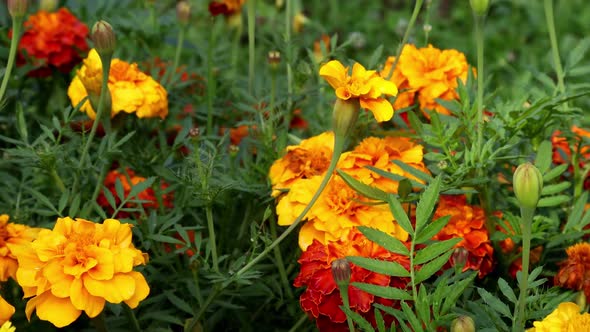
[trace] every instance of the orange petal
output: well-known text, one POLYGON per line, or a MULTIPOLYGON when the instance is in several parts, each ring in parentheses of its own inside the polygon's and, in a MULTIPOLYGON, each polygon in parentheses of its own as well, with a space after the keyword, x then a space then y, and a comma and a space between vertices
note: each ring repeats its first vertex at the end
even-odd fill
POLYGON ((27 303, 26 310, 27 317, 30 321, 31 312, 36 309, 36 312, 39 319, 48 321, 59 328, 67 326, 76 320, 80 316, 81 311, 76 309, 72 304, 69 298, 58 298, 52 295, 51 292, 46 292, 32 299, 27 303))
POLYGON ((140 272, 133 271, 127 274, 134 278, 135 282, 135 292, 133 296, 129 299, 124 302, 132 309, 137 307, 140 301, 144 300, 149 294, 150 290, 149 286, 146 281, 144 276, 140 272))
POLYGON ((360 106, 371 111, 378 122, 388 121, 392 118, 393 114, 393 108, 390 102, 383 98, 373 99, 368 99, 360 98, 360 106))
POLYGON ((11 318, 15 311, 15 308, 4 299, 5 298, 0 297, 0 324, 2 324, 7 321, 11 318))
POLYGON ((87 276, 84 276, 84 286, 88 291, 92 295, 104 298, 107 301, 111 303, 119 303, 132 297, 135 292, 135 281, 133 277, 128 274, 115 274, 111 280, 97 280, 87 276))

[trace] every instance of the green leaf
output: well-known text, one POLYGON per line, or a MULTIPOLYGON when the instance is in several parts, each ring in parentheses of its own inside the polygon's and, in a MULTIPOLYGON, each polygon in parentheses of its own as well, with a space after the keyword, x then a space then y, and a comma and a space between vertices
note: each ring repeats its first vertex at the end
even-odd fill
POLYGON ((371 241, 379 245, 388 251, 406 256, 409 256, 410 252, 408 248, 398 239, 380 230, 372 228, 365 226, 358 226, 357 229, 371 241))
POLYGON ((414 233, 411 223, 406 212, 401 205, 399 201, 393 194, 389 194, 386 201, 388 202, 391 211, 395 219, 402 229, 403 229, 413 237, 414 233))
MULTIPOLYGON (((102 191, 106 199, 109 204, 113 209, 114 211, 117 207, 116 206, 116 201, 112 193, 108 188, 103 186, 103 190, 102 191)), ((117 178, 115 185, 115 187, 117 182, 121 183, 120 182, 119 179, 117 178)))
POLYGON ((416 302, 414 305, 418 317, 420 321, 426 324, 426 328, 430 330, 431 326, 428 325, 432 324, 431 320, 431 313, 429 301, 429 295, 424 284, 419 285, 417 304, 416 302))
POLYGON ((579 226, 582 220, 582 214, 584 213, 585 205, 588 199, 588 191, 584 191, 578 199, 574 205, 569 215, 566 223, 563 229, 562 233, 566 233, 566 232, 571 229, 582 230, 579 226))
POLYGON ((395 300, 412 300, 412 296, 405 291, 401 289, 393 287, 385 286, 381 286, 367 283, 353 282, 352 281, 351 285, 361 290, 366 292, 383 298, 395 300))
POLYGON ((508 284, 504 279, 500 278, 498 281, 498 285, 500 290, 505 297, 510 301, 515 304, 518 302, 518 301, 513 289, 508 284))
POLYGON ((61 196, 58 203, 58 209, 60 213, 62 213, 69 199, 69 191, 65 191, 61 196))
POLYGON ((570 201, 572 197, 565 195, 556 195, 558 196, 545 197, 541 198, 538 203, 536 207, 548 207, 557 206, 570 201))
POLYGON ((387 193, 375 187, 370 186, 359 181, 355 179, 351 176, 345 173, 338 169, 337 172, 345 182, 350 187, 364 196, 371 199, 381 201, 386 201, 387 197, 387 193))
POLYGON ((375 307, 374 313, 375 311, 375 320, 377 328, 379 332, 386 332, 385 322, 382 315, 380 310, 376 308, 375 307))
POLYGON ((371 55, 368 62, 368 67, 366 68, 372 68, 376 67, 378 62, 380 62, 381 57, 383 52, 384 47, 381 43, 381 45, 379 45, 371 55))
POLYGON ((437 176, 429 185, 421 196, 421 198, 417 205, 416 212, 416 232, 418 235, 425 224, 427 223, 431 216, 437 201, 438 201, 441 182, 441 177, 437 176))
POLYGON ((550 185, 543 186, 542 190, 541 195, 544 196, 554 195, 562 192, 571 186, 571 182, 561 182, 561 183, 550 185))
POLYGON ((154 177, 150 177, 145 180, 134 185, 131 189, 128 197, 130 198, 134 198, 140 193, 151 187, 154 182, 157 179, 154 177))
POLYGON ((401 302, 401 307, 403 312, 406 316, 410 325, 411 326, 413 331, 418 332, 422 332, 424 331, 423 326, 421 322, 416 316, 414 312, 410 306, 404 301, 401 302))
POLYGON ((462 241, 462 238, 454 238, 443 241, 435 242, 420 250, 417 253, 414 260, 414 264, 419 265, 428 262, 453 248, 456 244, 462 241))
POLYGON ((590 38, 585 38, 579 42, 569 53, 565 65, 565 70, 568 71, 576 66, 584 57, 584 56, 590 47, 590 38))
POLYGON ((23 141, 24 142, 28 144, 28 135, 27 124, 25 118, 24 111, 21 103, 17 101, 16 106, 16 113, 17 127, 17 131, 23 141))
POLYGON ((495 311, 504 316, 508 318, 512 318, 512 315, 507 305, 483 288, 477 288, 477 290, 484 302, 489 306, 495 311))
POLYGON ((452 216, 448 215, 437 219, 429 224, 416 236, 415 241, 416 244, 421 244, 426 242, 430 240, 434 235, 438 234, 443 227, 446 226, 451 217, 452 216))
POLYGON ((534 163, 541 173, 542 174, 546 173, 551 165, 552 159, 552 143, 548 140, 544 140, 539 146, 536 158, 534 163))
POLYGON ((371 166, 366 166, 364 167, 372 171, 385 178, 390 179, 394 181, 401 181, 405 179, 410 181, 413 187, 420 188, 424 188, 427 186, 413 179, 410 179, 401 175, 396 174, 388 172, 384 170, 371 166))
POLYGON ((81 202, 81 197, 80 193, 76 193, 73 198, 69 208, 68 215, 71 216, 75 216, 78 214, 81 202))
POLYGON ((351 309, 344 306, 340 306, 340 307, 346 314, 346 315, 352 319, 352 321, 358 325, 362 331, 366 331, 373 332, 375 331, 371 324, 363 317, 359 314, 350 310, 351 309))
MULTIPOLYGON (((442 293, 444 297, 444 301, 440 313, 442 315, 449 313, 455 306, 459 297, 465 290, 468 286, 472 284, 474 280, 478 273, 472 270, 471 274, 464 279, 458 282, 453 283, 447 287, 443 286, 444 288, 442 293)), ((434 299, 437 300, 437 298, 434 299)))
POLYGON ((561 175, 567 169, 569 165, 567 164, 563 164, 558 166, 557 166, 549 170, 547 173, 543 174, 543 181, 546 183, 561 175))
POLYGON ((429 183, 433 181, 433 177, 428 174, 409 165, 400 160, 394 159, 395 160, 390 160, 404 171, 412 175, 418 179, 422 180, 427 183, 429 183))
POLYGON ((165 291, 164 293, 169 301, 177 308, 181 310, 190 315, 194 315, 194 312, 190 305, 182 299, 174 294, 170 291, 165 291))
POLYGON ((25 186, 27 187, 24 187, 26 191, 28 191, 34 198, 42 203, 57 215, 61 217, 63 216, 56 208, 46 196, 31 187, 25 186))
POLYGON ((417 284, 427 279, 433 275, 440 270, 443 265, 447 263, 453 251, 447 251, 447 252, 426 264, 421 267, 421 269, 416 272, 415 283, 417 284))
POLYGON ((354 264, 365 269, 382 274, 390 276, 399 277, 410 277, 410 272, 404 268, 401 264, 391 261, 387 261, 370 258, 354 256, 350 256, 346 258, 354 264))

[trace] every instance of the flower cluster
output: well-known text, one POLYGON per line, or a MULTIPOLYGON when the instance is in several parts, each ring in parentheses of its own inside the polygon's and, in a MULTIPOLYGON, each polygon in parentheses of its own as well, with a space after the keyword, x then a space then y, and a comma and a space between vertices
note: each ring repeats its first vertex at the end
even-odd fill
POLYGON ((555 310, 541 321, 537 321, 533 323, 533 328, 527 330, 527 332, 540 332, 583 331, 587 331, 590 324, 590 313, 580 313, 580 308, 577 304, 570 302, 565 302, 560 304, 555 310))
POLYGON ((555 284, 565 288, 576 290, 580 290, 585 293, 586 297, 590 297, 590 243, 583 242, 569 247, 566 251, 568 258, 564 261, 560 263, 560 268, 554 279, 555 284))
POLYGON ((53 69, 63 73, 69 73, 73 67, 80 63, 89 48, 86 41, 89 33, 88 27, 77 19, 67 8, 62 8, 55 12, 40 11, 37 13, 29 16, 28 20, 24 23, 24 33, 21 38, 18 48, 20 53, 19 64, 24 64, 26 60, 30 60, 34 66, 39 67, 28 74, 31 76, 45 77, 50 75, 53 69))
POLYGON ((14 246, 26 245, 35 239, 40 229, 29 227, 25 225, 12 223, 9 222, 9 216, 3 213, 0 217, 0 282, 6 282, 9 278, 16 279, 16 274, 18 266, 17 258, 10 248, 14 246))
MULTIPOLYGON (((108 81, 108 87, 111 98, 111 118, 122 112, 127 113, 135 113, 137 117, 142 118, 158 117, 164 119, 168 113, 168 102, 166 90, 156 81, 151 77, 140 71, 135 63, 131 64, 118 59, 113 59, 111 64, 108 81)), ((102 64, 99 56, 95 49, 92 49, 73 79, 68 89, 68 94, 73 106, 77 106, 86 96, 100 96, 102 77, 102 64)), ((79 110, 87 113, 90 118, 94 119, 96 115, 94 107, 87 99, 79 110)))
POLYGON ((131 225, 122 223, 114 219, 107 219, 101 224, 81 219, 74 220, 68 217, 58 219, 52 230, 46 229, 41 230, 36 240, 25 246, 9 246, 18 259, 17 281, 22 286, 25 298, 31 298, 27 303, 25 311, 29 320, 34 310, 40 319, 49 321, 57 327, 64 327, 75 321, 83 311, 92 319, 102 312, 106 302, 115 303, 125 302, 129 307, 134 308, 149 295, 149 287, 143 275, 133 270, 135 266, 146 264, 147 256, 133 246, 132 239, 131 225))
MULTIPOLYGON (((133 187, 146 180, 146 178, 135 174, 133 170, 126 168, 123 173, 117 170, 111 170, 104 179, 103 186, 110 192, 114 199, 117 208, 122 203, 122 199, 118 194, 116 188, 116 182, 120 181, 123 189, 124 199, 128 197, 133 187)), ((156 194, 153 188, 147 188, 137 195, 134 201, 141 201, 142 208, 146 210, 153 209, 157 209, 159 205, 156 194)), ((114 213, 114 210, 106 196, 104 191, 97 197, 97 203, 106 210, 110 214, 114 213)), ((116 218, 127 218, 131 215, 125 210, 136 208, 136 204, 132 202, 127 202, 117 214, 116 218)), ((167 208, 173 207, 173 193, 167 193, 162 195, 162 204, 167 208)), ((163 182, 160 186, 162 193, 168 188, 168 184, 163 182)))
POLYGON ((388 78, 397 86, 400 91, 394 104, 394 109, 406 108, 413 105, 417 99, 422 110, 433 110, 442 114, 449 115, 450 111, 438 103, 435 99, 453 100, 459 97, 455 90, 458 86, 457 79, 465 83, 467 79, 469 68, 465 55, 455 49, 443 50, 437 49, 431 45, 423 48, 418 48, 411 44, 406 44, 403 49, 396 66, 391 73, 392 67, 395 62, 395 57, 388 58, 381 73, 382 76, 388 78))
MULTIPOLYGON (((301 271, 294 281, 294 287, 306 287, 300 299, 302 309, 310 316, 316 318, 316 323, 320 331, 347 331, 345 314, 340 308, 342 301, 337 285, 332 274, 332 264, 335 260, 349 256, 359 256, 400 263, 404 268, 409 269, 409 258, 404 256, 392 253, 370 241, 358 231, 354 230, 348 234, 347 238, 326 244, 314 241, 302 255, 298 261, 301 266, 301 271)), ((388 306, 395 306, 394 301, 374 296, 349 285, 348 288, 349 302, 351 310, 360 314, 368 320, 374 322, 374 314, 373 303, 378 303, 388 306)), ((350 263, 350 282, 362 282, 382 286, 389 286, 403 289, 408 285, 409 278, 396 278, 373 272, 367 270, 350 263)), ((392 321, 391 317, 385 315, 385 319, 392 321)))

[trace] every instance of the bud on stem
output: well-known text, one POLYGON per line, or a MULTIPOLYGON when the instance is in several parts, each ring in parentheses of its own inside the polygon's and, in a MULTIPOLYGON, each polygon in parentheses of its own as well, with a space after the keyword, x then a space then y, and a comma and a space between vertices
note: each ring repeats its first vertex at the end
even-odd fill
POLYGON ((9 13, 13 19, 17 18, 21 18, 24 17, 27 11, 27 0, 7 0, 7 6, 9 13))
POLYGON ((91 36, 95 48, 101 57, 106 56, 112 56, 116 46, 116 39, 115 34, 112 27, 108 22, 102 20, 95 23, 92 29, 91 36))
POLYGON ((489 4, 490 0, 470 0, 470 4, 474 13, 479 16, 484 16, 486 13, 489 6, 489 4))
POLYGON ((360 110, 360 105, 358 99, 354 98, 354 99, 343 100, 338 98, 335 103, 333 111, 333 128, 336 135, 340 135, 342 137, 347 137, 355 126, 360 110))
POLYGON ((520 165, 516 170, 513 177, 513 188, 515 195, 519 202, 522 208, 526 208, 535 209, 540 198, 543 185, 543 178, 539 170, 529 162, 520 165))

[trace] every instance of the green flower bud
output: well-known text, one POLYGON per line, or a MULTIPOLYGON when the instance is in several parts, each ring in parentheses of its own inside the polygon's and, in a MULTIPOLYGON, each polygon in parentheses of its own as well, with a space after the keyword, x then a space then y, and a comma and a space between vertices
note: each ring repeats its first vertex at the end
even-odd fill
POLYGON ((581 311, 584 312, 586 312, 588 303, 587 304, 587 299, 583 290, 579 292, 578 293, 574 302, 579 306, 581 311))
POLYGON ((481 16, 485 15, 486 12, 489 6, 489 4, 490 0, 470 0, 470 4, 474 13, 477 15, 481 16))
POLYGON ((191 10, 190 12, 191 7, 189 3, 186 1, 181 1, 177 3, 176 8, 177 18, 179 22, 183 26, 187 24, 190 18, 191 10))
POLYGON ((513 187, 514 193, 521 207, 535 209, 540 198, 543 185, 543 178, 541 172, 533 165, 528 162, 519 166, 514 173, 513 180, 513 187))
POLYGON ((451 327, 450 331, 453 332, 475 332, 475 324, 472 318, 468 316, 461 316, 457 318, 451 323, 451 327))
POLYGON ((39 4, 40 11, 41 10, 49 12, 53 12, 56 8, 57 10, 58 2, 57 0, 56 0, 41 0, 39 4))
POLYGON ((91 38, 97 51, 101 56, 106 55, 111 56, 115 49, 116 43, 116 39, 115 34, 112 27, 108 22, 102 20, 95 23, 92 29, 91 38))
POLYGON ((347 137, 354 127, 358 118, 360 110, 360 106, 359 102, 357 98, 344 100, 337 98, 334 106, 332 120, 333 118, 333 128, 336 135, 340 135, 342 137, 347 137))
POLYGON ((7 0, 7 7, 10 15, 14 18, 20 18, 24 17, 27 11, 27 0, 7 0))
POLYGON ((336 260, 332 262, 331 267, 333 277, 336 283, 339 287, 343 286, 344 287, 348 287, 351 275, 351 271, 349 263, 346 258, 342 258, 336 260))

